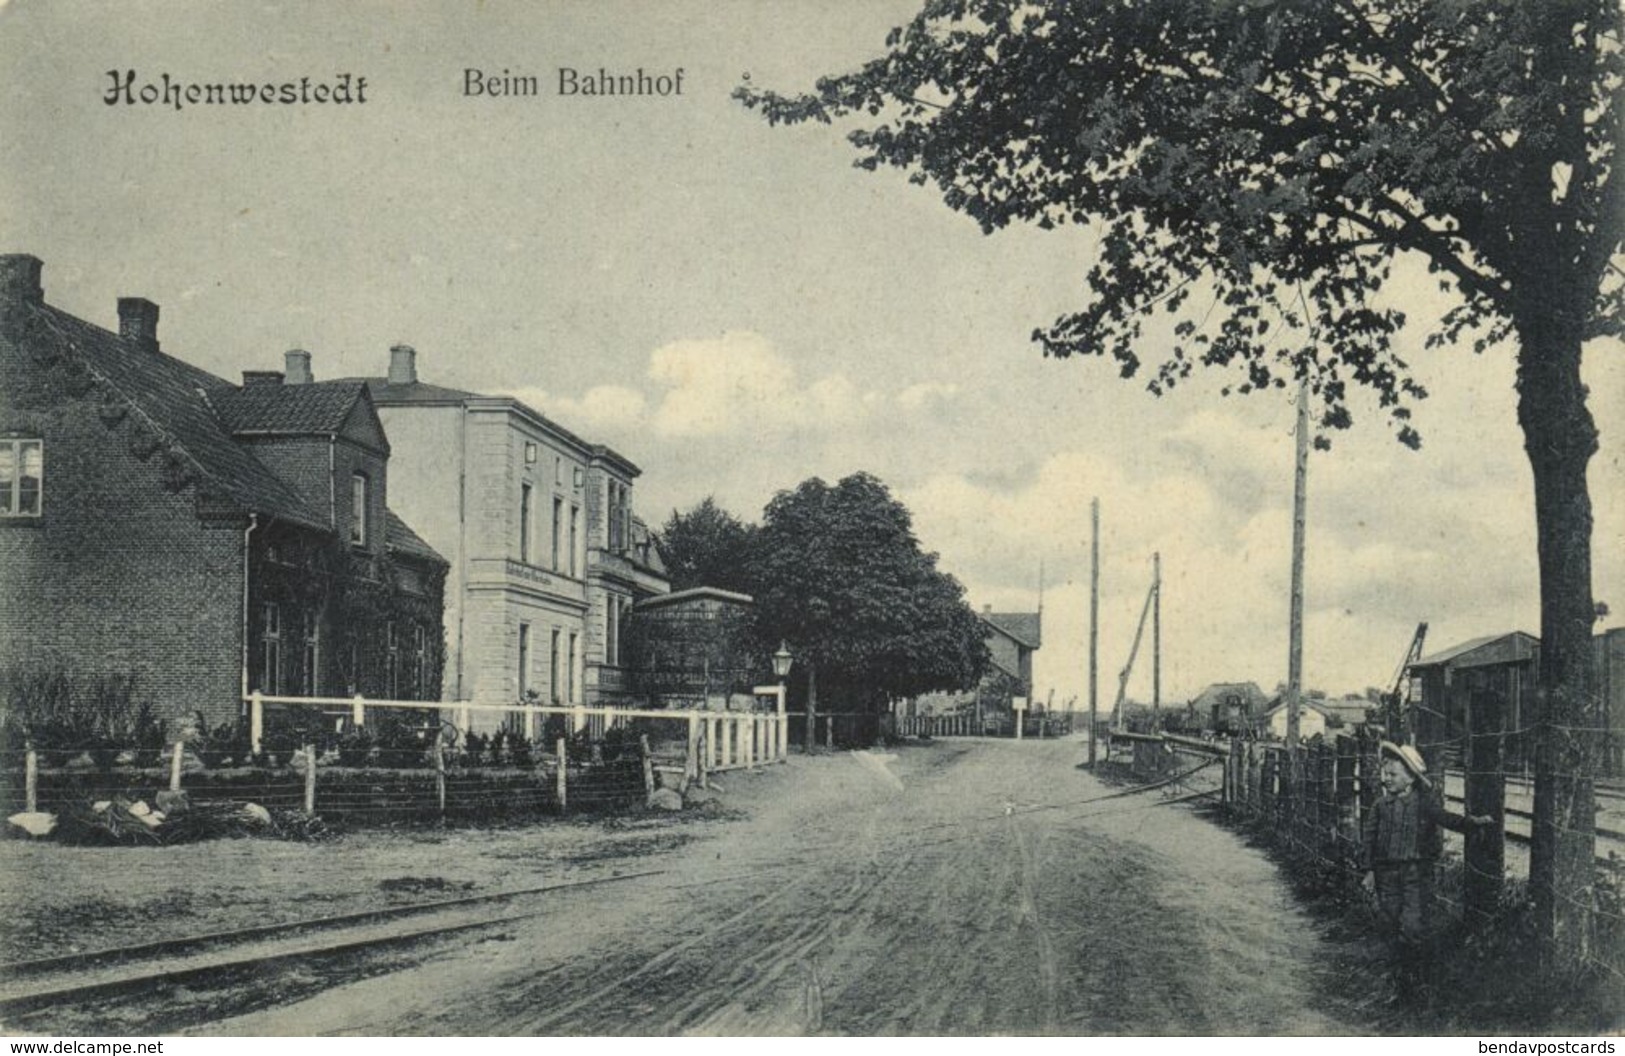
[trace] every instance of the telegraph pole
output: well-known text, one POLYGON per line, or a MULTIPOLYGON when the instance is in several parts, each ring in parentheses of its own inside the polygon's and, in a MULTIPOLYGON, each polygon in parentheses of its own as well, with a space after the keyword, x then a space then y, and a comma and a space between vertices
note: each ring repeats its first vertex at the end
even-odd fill
POLYGON ((1304 557, 1306 522, 1306 477, 1309 447, 1308 383, 1306 378, 1300 380, 1297 403, 1293 530, 1291 574, 1291 591, 1289 655, 1286 746, 1294 780, 1296 776, 1299 735, 1300 701, 1302 689, 1302 653, 1304 586, 1304 557))
POLYGON ((1092 540, 1089 655, 1089 736, 1088 763, 1092 769, 1096 763, 1096 733, 1098 717, 1098 643, 1100 506, 1098 498, 1093 498, 1091 506, 1092 540))
POLYGON ((1152 731, 1160 730, 1160 591, 1161 582, 1160 561, 1160 551, 1153 555, 1154 562, 1153 593, 1153 718, 1152 731))

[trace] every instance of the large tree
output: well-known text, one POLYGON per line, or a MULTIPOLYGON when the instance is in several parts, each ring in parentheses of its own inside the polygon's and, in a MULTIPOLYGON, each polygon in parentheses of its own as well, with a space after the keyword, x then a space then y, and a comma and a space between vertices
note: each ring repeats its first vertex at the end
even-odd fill
POLYGON ((907 510, 875 477, 859 472, 831 486, 816 477, 775 496, 765 509, 750 573, 763 640, 785 640, 815 678, 815 691, 872 710, 888 700, 973 685, 990 662, 981 622, 965 601, 963 589, 955 578, 937 568, 937 555, 921 551, 907 510))
POLYGON ((1598 439, 1581 378, 1582 346, 1591 338, 1620 336, 1625 185, 1614 176, 1623 131, 1621 9, 1616 0, 934 0, 888 39, 885 53, 853 72, 820 80, 811 93, 785 96, 746 84, 737 95, 776 123, 857 118, 851 137, 863 168, 898 167, 991 230, 1016 222, 1099 225, 1101 250, 1087 277, 1089 302, 1034 334, 1048 356, 1110 355, 1126 377, 1141 372, 1147 318, 1163 310, 1178 320, 1148 379, 1154 393, 1180 382, 1199 364, 1239 369, 1241 391, 1307 381, 1332 428, 1348 426, 1350 385, 1371 388, 1405 443, 1418 444, 1408 404, 1424 395, 1393 346, 1405 318, 1382 293, 1402 255, 1418 257, 1455 300, 1428 341, 1431 347, 1516 341, 1519 420, 1533 474, 1540 577, 1542 661, 1532 882, 1544 934, 1584 944, 1591 891, 1597 731, 1607 724, 1592 672, 1591 505, 1585 476, 1598 439))
POLYGON ((656 547, 668 571, 673 591, 705 586, 750 593, 747 571, 754 528, 707 498, 687 512, 674 511, 655 535, 656 547))

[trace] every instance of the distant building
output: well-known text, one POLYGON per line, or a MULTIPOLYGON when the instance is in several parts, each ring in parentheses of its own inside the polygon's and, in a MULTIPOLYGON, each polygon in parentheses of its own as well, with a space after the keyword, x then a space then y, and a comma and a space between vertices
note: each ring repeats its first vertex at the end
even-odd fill
POLYGON ((1539 639, 1523 631, 1476 638, 1428 655, 1411 664, 1408 670, 1412 683, 1411 705, 1439 718, 1444 738, 1457 742, 1466 735, 1468 716, 1475 698, 1488 704, 1491 700, 1500 711, 1505 730, 1522 730, 1534 706, 1538 672, 1539 639))
POLYGON ((61 664, 74 679, 123 674, 171 721, 200 711, 211 725, 240 717, 245 693, 437 699, 440 691, 442 586, 447 563, 389 508, 391 451, 367 390, 357 383, 314 381, 306 352, 287 352, 284 371, 247 371, 238 386, 159 350, 157 305, 139 298, 119 299, 117 333, 86 322, 44 302, 39 259, 13 254, 0 259, 0 678, 32 665, 61 664))
POLYGON ((720 709, 732 706, 749 707, 753 701, 752 689, 764 676, 757 668, 750 649, 749 622, 754 603, 752 596, 711 587, 699 587, 644 599, 635 606, 629 626, 627 640, 630 679, 638 700, 650 707, 692 707, 720 709))
POLYGON ((364 379, 387 430, 398 469, 395 502, 451 564, 446 587, 446 698, 484 704, 509 704, 529 700, 560 705, 622 701, 632 697, 622 652, 626 620, 637 602, 670 589, 647 527, 634 513, 632 494, 639 467, 606 446, 588 442, 517 399, 438 386, 419 380, 417 352, 407 344, 391 348, 388 375, 364 379))
POLYGON ((1346 731, 1350 732, 1367 723, 1380 718, 1381 707, 1366 697, 1354 696, 1320 699, 1313 701, 1327 714, 1329 728, 1336 731, 1346 731))
MULTIPOLYGON (((1322 700, 1305 699, 1300 701, 1299 714, 1299 739, 1304 740, 1327 735, 1331 720, 1322 700)), ((1285 701, 1280 701, 1256 718, 1260 734, 1279 740, 1284 740, 1287 734, 1288 710, 1285 701)))
MULTIPOLYGON (((1443 736, 1454 745, 1463 745, 1474 707, 1492 708, 1500 714, 1500 727, 1508 732, 1503 741, 1509 764, 1531 766, 1534 746, 1531 731, 1538 720, 1536 693, 1539 681, 1540 641, 1534 635, 1517 631, 1473 639, 1426 656, 1409 666, 1412 705, 1440 718, 1443 736)), ((1625 628, 1611 628, 1593 636, 1598 691, 1605 701, 1606 751, 1612 771, 1622 771, 1622 740, 1625 736, 1625 628)))
POLYGON ((1255 682, 1236 683, 1213 683, 1206 687, 1188 703, 1185 725, 1191 729, 1206 729, 1221 732, 1238 732, 1251 728, 1256 718, 1268 708, 1268 699, 1255 682))
POLYGON ((1033 700, 1033 657, 1042 644, 1042 612, 994 612, 986 605, 979 616, 985 628, 985 639, 991 658, 989 670, 976 687, 964 691, 927 693, 900 705, 906 713, 916 715, 936 715, 974 713, 985 729, 1002 732, 1013 728, 1012 698, 1019 696, 1033 700))

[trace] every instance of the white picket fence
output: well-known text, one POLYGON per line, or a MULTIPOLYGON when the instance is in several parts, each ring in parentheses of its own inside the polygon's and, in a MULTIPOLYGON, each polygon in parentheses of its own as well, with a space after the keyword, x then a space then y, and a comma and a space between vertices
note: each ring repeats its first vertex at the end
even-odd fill
POLYGON ((249 712, 250 738, 254 752, 261 751, 266 707, 298 706, 348 710, 348 720, 356 727, 366 726, 368 708, 448 714, 459 733, 466 736, 477 713, 495 713, 516 723, 533 738, 547 716, 566 716, 572 732, 586 731, 590 739, 601 739, 607 732, 639 719, 677 726, 665 740, 682 739, 685 775, 703 781, 705 774, 788 760, 788 729, 783 686, 757 687, 753 690, 758 704, 771 703, 771 710, 735 711, 638 709, 579 705, 481 704, 466 701, 448 702, 384 700, 357 696, 352 698, 279 696, 251 693, 245 699, 249 712))

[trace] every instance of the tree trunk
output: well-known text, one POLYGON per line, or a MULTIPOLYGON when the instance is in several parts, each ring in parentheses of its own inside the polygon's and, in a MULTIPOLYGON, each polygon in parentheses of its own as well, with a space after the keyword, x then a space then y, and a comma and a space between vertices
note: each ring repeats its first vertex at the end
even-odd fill
POLYGON ((1592 514, 1586 478, 1587 466, 1597 447, 1597 435, 1580 375, 1581 339, 1575 316, 1550 303, 1520 319, 1519 417, 1533 474, 1540 578, 1541 642, 1536 739, 1535 812, 1530 876, 1539 930, 1549 956, 1566 962, 1586 955, 1589 951, 1595 851, 1593 783, 1607 716, 1595 689, 1592 630, 1595 617, 1591 573, 1592 514))
POLYGON ((817 694, 816 668, 809 658, 806 664, 807 672, 807 704, 805 752, 812 755, 816 742, 817 694))

